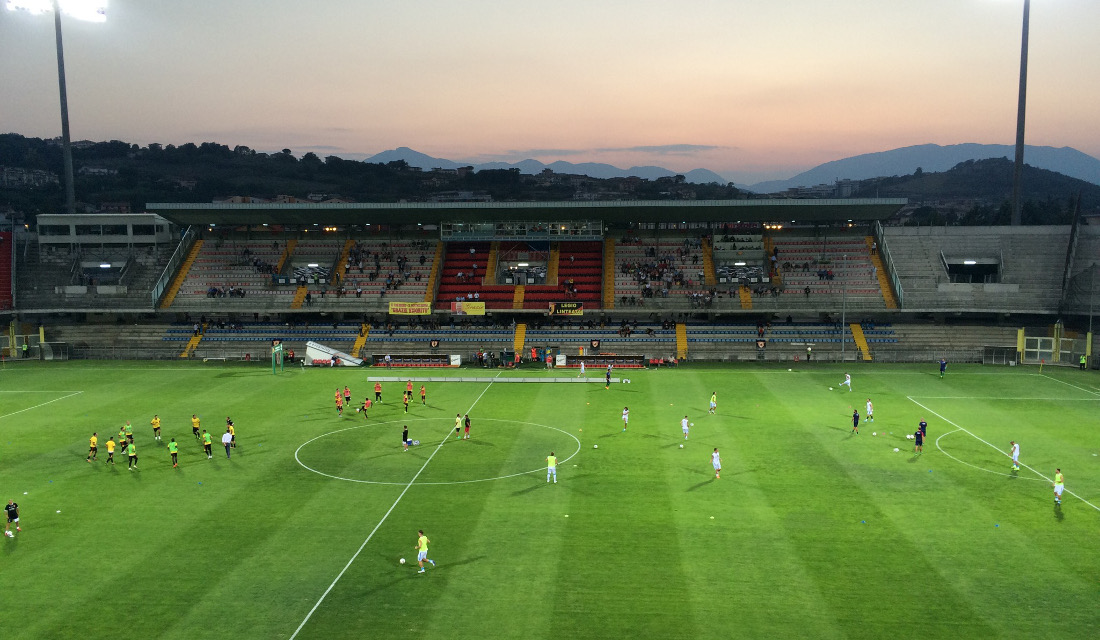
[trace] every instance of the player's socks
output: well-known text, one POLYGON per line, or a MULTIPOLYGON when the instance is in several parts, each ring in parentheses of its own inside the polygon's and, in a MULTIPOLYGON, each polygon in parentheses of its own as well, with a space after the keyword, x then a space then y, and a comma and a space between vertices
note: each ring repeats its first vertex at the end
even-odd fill
POLYGON ((426 572, 427 571, 423 568, 420 568, 418 572, 416 573, 422 574, 426 572))
POLYGON ((430 562, 433 567, 436 566, 436 562, 435 564, 434 560, 429 559, 428 561, 430 562))

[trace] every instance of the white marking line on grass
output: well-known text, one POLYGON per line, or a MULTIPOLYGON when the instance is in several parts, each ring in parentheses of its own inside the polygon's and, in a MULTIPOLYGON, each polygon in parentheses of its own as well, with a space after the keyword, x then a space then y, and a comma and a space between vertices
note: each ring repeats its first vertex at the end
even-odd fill
MULTIPOLYGON (((948 432, 941 435, 935 441, 936 448, 942 453, 952 459, 960 463, 975 469, 1007 477, 1014 477, 1010 474, 992 470, 981 467, 960 459, 954 456, 945 450, 940 445, 940 441, 943 437, 958 432, 962 429, 955 429, 954 431, 948 432)), ((1027 480, 1041 481, 1041 478, 1033 478, 1016 476, 1017 478, 1027 480)))
MULTIPOLYGON (((382 525, 430 462, 434 456, 450 438, 450 427, 443 439, 406 486, 351 558, 308 613, 298 627, 290 637, 290 640, 294 640, 298 634, 335 586, 382 525)), ((466 413, 472 410, 493 384, 491 381, 473 403, 466 413)))
POLYGON ((1041 377, 1043 377, 1063 384, 1096 396, 1100 397, 1100 393, 1089 390, 1083 387, 1066 382, 1050 376, 1045 374, 1041 374, 1041 377))
MULTIPOLYGON (((378 481, 350 478, 329 474, 313 468, 305 464, 299 457, 299 453, 303 448, 317 440, 327 436, 352 430, 406 422, 439 421, 439 419, 424 418, 411 420, 394 420, 371 424, 362 424, 322 434, 311 439, 299 446, 295 453, 295 458, 299 465, 308 470, 322 476, 338 480, 366 484, 391 485, 401 485, 406 483, 398 482, 378 481)), ((544 465, 533 470, 486 478, 438 482, 422 482, 421 485, 452 485, 485 482, 505 479, 540 472, 546 470, 544 465)), ((558 462, 564 464, 580 453, 581 447, 579 439, 574 435, 559 428, 535 423, 487 418, 479 418, 479 422, 500 422, 519 425, 537 426, 557 431, 573 439, 577 445, 577 449, 570 456, 558 462)))
POLYGON ((6 418, 12 416, 60 401, 83 393, 83 391, 76 391, 55 399, 35 405, 31 407, 3 415, 0 415, 0 419, 6 418))
MULTIPOLYGON (((968 434, 983 443, 989 446, 1003 455, 1010 458, 1009 454, 1006 453, 987 441, 936 412, 925 405, 917 401, 911 396, 905 396, 911 401, 947 423, 968 434)), ((1080 500, 1097 511, 1100 511, 1100 507, 1098 507, 1082 497, 1065 488, 1064 492, 1080 500)), ((1052 479, 1024 463, 1020 463, 1021 465, 1047 481, 1053 483, 1052 479)))
POLYGON ((993 396, 911 396, 926 399, 946 399, 969 400, 1027 401, 1041 401, 1064 402, 1080 401, 1089 402, 1100 402, 1100 397, 1094 398, 1075 398, 1053 397, 1015 397, 993 396))

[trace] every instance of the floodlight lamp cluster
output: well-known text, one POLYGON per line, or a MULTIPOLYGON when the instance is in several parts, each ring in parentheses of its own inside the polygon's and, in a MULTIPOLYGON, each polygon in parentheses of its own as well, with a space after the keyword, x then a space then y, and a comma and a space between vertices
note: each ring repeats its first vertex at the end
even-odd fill
POLYGON ((62 14, 78 20, 90 22, 106 22, 107 0, 6 0, 5 6, 8 10, 17 11, 25 11, 32 14, 43 14, 53 12, 57 7, 62 14))

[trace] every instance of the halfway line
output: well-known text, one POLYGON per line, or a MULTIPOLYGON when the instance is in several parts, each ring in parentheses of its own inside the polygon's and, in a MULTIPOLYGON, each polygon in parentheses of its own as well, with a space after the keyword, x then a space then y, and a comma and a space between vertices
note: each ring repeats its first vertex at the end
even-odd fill
MULTIPOLYGON (((367 537, 362 544, 318 600, 289 639, 294 639, 338 582, 389 516, 415 481, 428 465, 434 456, 450 438, 450 427, 444 438, 405 487, 388 510, 367 537)), ((473 403, 466 413, 472 410, 492 385, 494 382, 490 382, 473 403)))
MULTIPOLYGON (((1007 453, 963 427, 932 410, 925 405, 913 399, 912 395, 907 397, 910 401, 955 427, 994 449, 1007 457, 1011 457, 1007 453)), ((1098 507, 1087 500, 1067 489, 1063 491, 1075 497, 1096 510, 1100 512, 1100 507, 1098 507)), ((1052 479, 1024 463, 1018 463, 1047 481, 1052 483, 1052 479)))

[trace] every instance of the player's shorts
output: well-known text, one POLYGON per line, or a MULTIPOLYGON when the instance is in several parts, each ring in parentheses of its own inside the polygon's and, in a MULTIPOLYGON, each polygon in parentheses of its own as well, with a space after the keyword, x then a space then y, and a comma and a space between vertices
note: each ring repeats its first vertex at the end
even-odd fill
POLYGON ((1055 495, 1060 497, 1062 494, 1064 490, 1064 485, 1062 484, 1056 484, 1054 487, 1054 491, 1055 495))
POLYGON ((8 520, 9 523, 17 523, 19 522, 19 518, 17 517, 13 518, 9 517, 8 520))
POLYGON ((716 403, 711 401, 709 405, 711 409, 717 408, 716 407, 716 403))
POLYGON ((1018 463, 1018 454, 1012 456, 1012 461, 1014 464, 1018 463))
POLYGON ((684 426, 683 428, 682 426, 682 431, 684 434, 688 434, 689 432, 689 428, 688 426, 684 426))
POLYGON ((90 447, 89 452, 93 454, 97 453, 98 449, 97 447, 90 447))
POLYGON ((720 471, 721 467, 720 463, 712 463, 713 468, 717 471, 720 471))
POLYGON ((915 441, 915 445, 918 446, 922 446, 923 444, 923 438, 916 438, 915 441))
POLYGON ((428 558, 427 557, 427 551, 419 551, 418 554, 417 558, 418 562, 423 561, 428 558))

